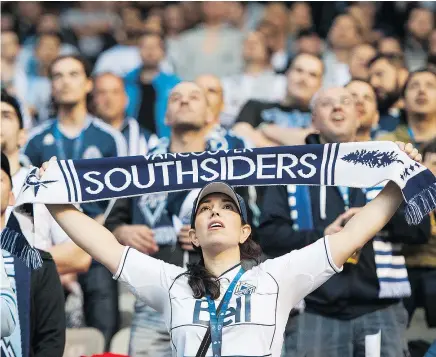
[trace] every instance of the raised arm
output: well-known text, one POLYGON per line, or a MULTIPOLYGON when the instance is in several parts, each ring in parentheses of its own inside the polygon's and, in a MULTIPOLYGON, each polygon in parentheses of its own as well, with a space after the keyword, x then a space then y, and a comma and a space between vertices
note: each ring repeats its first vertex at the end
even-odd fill
MULTIPOLYGON (((351 218, 340 232, 333 234, 329 236, 330 249, 334 263, 340 268, 352 254, 361 248, 381 230, 390 220, 400 205, 403 200, 402 192, 398 186, 393 182, 389 182, 377 197, 361 209, 353 216, 353 211, 349 210, 351 218)), ((423 159, 415 148, 411 144, 397 143, 402 150, 409 155, 409 157, 419 162, 423 159)))

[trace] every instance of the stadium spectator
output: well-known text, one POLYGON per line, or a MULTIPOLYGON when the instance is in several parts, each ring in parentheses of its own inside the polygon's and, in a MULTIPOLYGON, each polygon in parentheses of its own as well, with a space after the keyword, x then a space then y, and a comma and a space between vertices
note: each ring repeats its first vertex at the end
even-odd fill
POLYGON ((418 7, 411 10, 407 23, 407 30, 405 42, 405 55, 407 66, 410 71, 414 71, 425 66, 426 62, 428 41, 429 36, 434 27, 434 15, 433 10, 422 7, 418 7))
POLYGON ((18 57, 21 48, 18 36, 14 31, 3 31, 0 36, 1 46, 1 85, 2 89, 6 89, 9 94, 16 96, 21 103, 25 103, 27 92, 27 87, 28 85, 26 76, 24 70, 19 66, 18 57))
POLYGON ((161 62, 165 56, 165 47, 163 38, 157 33, 146 32, 141 36, 139 45, 140 49, 141 65, 137 68, 127 74, 124 79, 129 102, 126 111, 128 116, 136 118, 141 126, 160 137, 169 137, 169 129, 164 121, 169 92, 180 80, 177 76, 163 72, 159 68, 161 62))
MULTIPOLYGON (((173 194, 145 195, 137 198, 117 200, 111 212, 106 221, 106 227, 112 231, 121 244, 132 246, 144 253, 150 254, 167 262, 180 266, 184 266, 198 258, 198 254, 194 252, 188 235, 191 209, 198 190, 173 194)), ((212 116, 208 114, 207 102, 205 93, 198 85, 188 82, 182 82, 173 89, 168 102, 167 117, 168 124, 171 128, 171 135, 170 140, 163 139, 160 144, 151 153, 162 154, 168 152, 197 152, 206 150, 206 143, 204 132, 206 125, 211 122, 212 116), (187 112, 186 107, 192 109, 187 112)), ((163 317, 140 300, 136 300, 129 350, 129 356, 135 357, 144 356, 166 357, 171 355, 170 337, 163 322, 163 317)))
POLYGON ((117 130, 121 131, 127 143, 128 151, 128 156, 145 155, 150 148, 154 147, 157 143, 158 139, 156 135, 141 127, 136 119, 131 117, 126 117, 125 110, 128 100, 124 87, 124 83, 122 78, 112 73, 102 73, 94 77, 94 81, 93 102, 96 115, 108 124, 117 130))
POLYGON ((390 57, 382 55, 377 55, 368 63, 369 73, 369 81, 376 93, 377 97, 377 104, 380 116, 379 123, 377 130, 376 136, 380 136, 395 130, 400 121, 401 93, 401 82, 400 73, 397 67, 390 57))
POLYGON ((28 90, 27 103, 33 117, 37 118, 37 122, 41 122, 48 119, 50 116, 51 104, 51 87, 50 80, 48 77, 49 68, 52 62, 60 55, 62 42, 60 35, 56 33, 46 33, 38 36, 38 37, 35 47, 35 67, 28 75, 28 90))
POLYGON ((287 73, 287 92, 286 96, 282 101, 274 103, 267 103, 256 101, 249 101, 242 109, 236 121, 234 128, 234 132, 240 136, 245 137, 257 147, 283 145, 292 145, 304 143, 304 138, 312 131, 311 127, 311 116, 309 108, 309 104, 313 96, 319 89, 322 83, 323 69, 323 63, 318 57, 307 54, 299 54, 293 61, 290 68, 287 73))
POLYGON ((140 66, 141 62, 140 52, 138 46, 138 42, 140 37, 143 32, 143 26, 142 17, 139 9, 131 6, 129 6, 121 9, 121 25, 116 28, 115 33, 117 44, 99 54, 93 72, 96 74, 107 72, 111 72, 120 76, 124 76, 131 71, 140 66))
MULTIPOLYGON (((412 296, 403 302, 409 314, 409 323, 412 318, 416 308, 422 306, 425 310, 426 320, 428 327, 436 327, 436 306, 434 303, 436 296, 434 289, 436 282, 436 220, 435 211, 430 213, 430 221, 431 227, 428 231, 429 235, 427 244, 419 245, 408 245, 404 247, 404 253, 408 270, 408 274, 412 289, 412 296)), ((422 145, 423 164, 436 176, 436 138, 422 145)))
POLYGON ((199 75, 208 73, 216 75, 220 77, 233 75, 239 73, 242 69, 242 46, 243 38, 242 34, 239 30, 229 27, 225 22, 226 8, 226 4, 222 2, 208 1, 202 3, 203 19, 203 23, 193 29, 188 30, 181 34, 179 40, 174 45, 171 52, 171 60, 174 65, 175 73, 184 80, 193 80, 199 75))
MULTIPOLYGON (((35 128, 29 135, 29 140, 23 152, 28 156, 32 164, 36 166, 54 156, 60 159, 71 159, 125 156, 127 152, 125 140, 121 133, 89 114, 87 107, 87 97, 93 87, 89 67, 83 57, 73 56, 64 56, 56 59, 52 64, 49 71, 55 105, 57 106, 57 117, 35 128)), ((88 326, 97 328, 104 333, 107 347, 111 338, 118 328, 118 305, 117 286, 110 273, 106 268, 97 262, 93 262, 88 272, 79 278, 84 294, 85 319, 88 326)), ((88 203, 81 206, 85 213, 99 222, 103 222, 107 201, 96 203, 88 203)))
POLYGON ((186 23, 184 14, 183 9, 181 4, 172 4, 167 6, 164 10, 163 15, 163 22, 164 32, 167 40, 172 39, 177 39, 182 31, 186 29, 186 23))
POLYGON ((344 14, 336 17, 328 33, 328 41, 329 47, 325 52, 323 58, 325 68, 325 72, 323 84, 326 87, 339 85, 340 86, 345 84, 350 80, 349 65, 350 58, 354 47, 363 41, 360 27, 358 25, 352 16, 344 14))
POLYGON ((247 101, 251 99, 268 102, 277 102, 284 98, 286 91, 286 80, 285 76, 275 74, 271 67, 271 53, 267 46, 266 40, 262 33, 258 32, 251 32, 246 37, 243 48, 244 68, 243 73, 232 76, 223 78, 222 82, 224 93, 224 104, 225 122, 221 123, 227 127, 231 127, 240 111, 247 101))
POLYGON ((428 42, 429 42, 428 52, 429 56, 436 56, 436 29, 433 29, 430 34, 428 42))
POLYGON ((405 112, 405 118, 406 122, 399 125, 393 132, 380 137, 380 140, 401 141, 413 142, 416 147, 420 147, 424 143, 433 139, 436 135, 436 73, 424 69, 413 72, 408 77, 404 90, 405 112))
POLYGON ((312 16, 312 12, 311 8, 309 4, 305 2, 297 1, 298 2, 293 2, 288 12, 288 50, 292 50, 295 48, 294 43, 298 38, 300 33, 303 33, 307 31, 311 31, 314 26, 312 16))
POLYGON ((400 39, 392 36, 385 36, 380 39, 377 44, 377 49, 378 53, 383 55, 390 56, 394 55, 397 56, 405 58, 404 57, 404 53, 400 39))
POLYGON ((349 71, 351 79, 355 79, 368 80, 369 75, 368 70, 368 64, 371 59, 376 56, 376 50, 372 45, 366 44, 361 44, 354 47, 350 56, 349 67, 349 71))
MULTIPOLYGON (((91 262, 90 256, 72 242, 66 234, 53 219, 44 205, 34 205, 33 210, 35 218, 38 223, 35 227, 21 227, 25 232, 33 230, 35 247, 42 250, 47 251, 51 254, 56 264, 59 274, 78 273, 86 272, 91 262)), ((25 183, 25 180, 31 168, 24 166, 20 156, 20 150, 26 141, 26 131, 23 127, 23 120, 19 105, 15 98, 2 91, 1 98, 1 149, 8 159, 13 185, 12 193, 17 197, 25 183)), ((12 206, 7 211, 7 218, 11 212, 12 206)))
MULTIPOLYGON (((395 269, 390 269, 388 273, 390 283, 383 283, 387 271, 378 272, 376 249, 383 250, 392 259, 396 252, 391 243, 377 238, 367 244, 347 261, 341 276, 334 277, 305 298, 305 312, 289 318, 286 331, 285 344, 287 356, 328 356, 333 355, 350 356, 374 354, 388 356, 402 356, 405 346, 405 333, 407 322, 400 298, 410 295, 410 286, 407 280, 397 278, 401 269, 401 276, 407 273, 403 258, 395 258, 395 269), (370 347, 370 343, 365 344, 365 339, 378 338, 381 333, 381 342, 370 347)), ((340 231, 345 223, 367 202, 364 190, 353 188, 339 187, 291 186, 267 186, 261 220, 258 230, 261 245, 265 253, 273 257, 280 256, 293 250, 302 248, 316 241, 318 237, 340 231)), ((345 88, 331 88, 320 91, 315 98, 312 109, 314 126, 319 130, 320 135, 310 135, 307 139, 307 143, 341 143, 354 141, 359 123, 352 95, 345 88)), ((396 239, 405 238, 396 232, 396 239)))
POLYGON ((24 2, 17 3, 16 12, 17 17, 19 20, 17 25, 18 35, 21 43, 29 36, 35 35, 36 31, 37 24, 43 12, 43 7, 41 3, 30 1, 22 1, 24 2))
POLYGON ((353 79, 346 86, 346 87, 354 99, 357 117, 359 122, 359 126, 356 133, 355 141, 372 141, 373 131, 377 125, 379 120, 379 113, 377 107, 377 101, 375 92, 372 86, 366 81, 358 79, 353 79))
POLYGON ((204 91, 206 98, 208 111, 206 115, 211 115, 211 121, 205 126, 205 136, 207 143, 207 149, 215 151, 225 149, 236 149, 245 148, 251 146, 244 139, 234 134, 231 130, 227 130, 221 125, 222 113, 222 109, 224 106, 223 87, 219 78, 212 75, 203 75, 196 78, 195 83, 204 91))
POLYGON ((118 16, 111 11, 111 2, 101 4, 94 2, 78 2, 76 7, 70 8, 61 15, 61 22, 63 26, 71 28, 74 32, 78 39, 78 47, 81 54, 87 58, 90 62, 94 63, 98 55, 109 46, 110 42, 108 35, 114 31, 119 22, 118 16))
POLYGON ((323 42, 317 33, 313 30, 301 30, 297 35, 295 39, 292 51, 294 55, 302 53, 308 53, 317 56, 321 56, 324 49, 324 45, 323 42))

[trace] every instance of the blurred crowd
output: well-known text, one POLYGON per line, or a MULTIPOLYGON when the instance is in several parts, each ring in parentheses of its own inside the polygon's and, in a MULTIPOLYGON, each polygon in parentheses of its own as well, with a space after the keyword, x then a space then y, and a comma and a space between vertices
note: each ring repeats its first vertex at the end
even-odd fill
MULTIPOLYGON (((13 193, 17 196, 31 165, 39 166, 53 156, 63 159, 93 158, 168 152, 181 152, 289 145, 380 140, 412 142, 423 151, 425 165, 436 174, 436 2, 164 2, 154 1, 6 2, 1 3, 1 147, 9 162, 13 193)), ((434 212, 417 227, 409 227, 399 211, 388 226, 347 263, 344 271, 308 296, 291 314, 286 331, 283 356, 357 356, 371 345, 370 338, 379 338, 381 356, 424 356, 417 345, 409 346, 404 334, 416 308, 424 308, 429 329, 436 327, 436 225, 434 212)), ((37 233, 36 248, 49 253, 45 259, 52 262, 60 277, 55 276, 43 290, 62 285, 61 293, 34 300, 43 307, 51 298, 55 306, 62 300, 62 309, 33 316, 30 349, 35 357, 62 356, 65 327, 92 326, 103 332, 107 350, 120 325, 117 284, 108 271, 76 246, 54 222, 43 207, 36 213, 45 226, 37 233)), ((310 244, 320 237, 339 231, 345 223, 345 211, 365 205, 381 188, 364 190, 344 187, 311 187, 303 190, 295 186, 240 189, 250 208, 250 219, 266 257, 276 257, 310 244)), ((182 267, 198 258, 187 235, 195 191, 85 204, 79 208, 112 231, 120 243, 182 267)), ((170 336, 160 315, 138 299, 135 304, 128 356, 171 356, 170 336)), ((2 186, 2 216, 10 213, 10 197, 2 186)), ((6 270, 14 262, 4 252, 6 270)), ((241 319, 240 312, 233 312, 228 319, 241 319)))

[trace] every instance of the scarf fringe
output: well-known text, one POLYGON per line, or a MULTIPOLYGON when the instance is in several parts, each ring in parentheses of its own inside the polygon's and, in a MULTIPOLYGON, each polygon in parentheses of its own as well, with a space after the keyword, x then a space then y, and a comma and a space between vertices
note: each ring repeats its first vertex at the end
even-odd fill
POLYGON ((405 210, 406 220, 409 225, 416 225, 420 223, 424 217, 426 215, 436 209, 436 183, 433 183, 427 188, 423 190, 418 194, 408 201, 405 210))
POLYGON ((1 248, 7 251, 18 258, 23 261, 26 266, 32 269, 37 269, 42 267, 42 259, 38 250, 32 247, 24 236, 8 227, 5 227, 1 233, 1 248))

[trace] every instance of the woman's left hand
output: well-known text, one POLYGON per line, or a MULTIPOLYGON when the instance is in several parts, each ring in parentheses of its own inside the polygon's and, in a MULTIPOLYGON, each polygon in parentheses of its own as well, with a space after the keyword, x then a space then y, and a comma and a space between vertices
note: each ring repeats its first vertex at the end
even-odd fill
POLYGON ((396 143, 402 151, 406 153, 411 159, 420 163, 422 162, 422 156, 414 146, 410 143, 405 144, 405 143, 397 141, 396 143))

